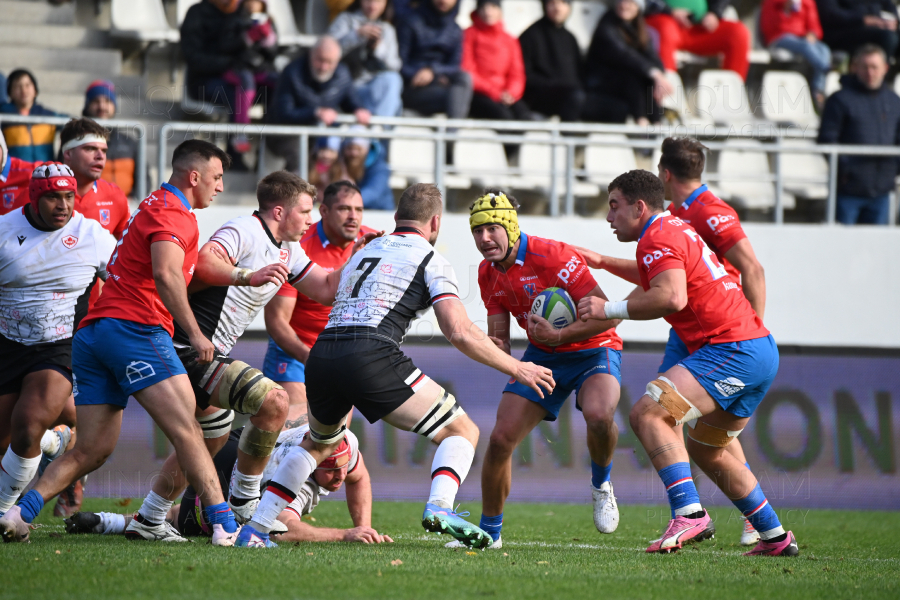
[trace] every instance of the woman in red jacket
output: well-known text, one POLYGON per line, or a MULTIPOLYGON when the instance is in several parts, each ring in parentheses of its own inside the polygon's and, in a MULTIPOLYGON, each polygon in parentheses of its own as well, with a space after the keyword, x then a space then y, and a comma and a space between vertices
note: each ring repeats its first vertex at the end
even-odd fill
POLYGON ((473 94, 469 117, 496 120, 527 120, 531 118, 529 109, 522 100, 525 84, 524 65, 519 41, 504 30, 500 0, 478 0, 477 8, 471 15, 473 25, 464 32, 462 69, 470 74, 473 82, 473 94))
POLYGON ((760 11, 760 29, 766 48, 780 48, 801 56, 809 63, 813 71, 811 85, 814 99, 818 108, 822 107, 825 97, 824 91, 826 76, 831 67, 831 55, 829 47, 821 41, 823 34, 815 0, 764 0, 760 11))

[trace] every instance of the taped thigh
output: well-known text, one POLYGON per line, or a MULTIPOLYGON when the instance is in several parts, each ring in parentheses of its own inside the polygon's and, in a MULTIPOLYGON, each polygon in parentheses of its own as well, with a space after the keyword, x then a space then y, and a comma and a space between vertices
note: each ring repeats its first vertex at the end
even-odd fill
POLYGON ((244 428, 240 438, 238 448, 246 454, 256 457, 264 458, 270 456, 274 449, 280 432, 267 431, 258 428, 249 422, 244 428))
POLYGON ((343 438, 347 429, 346 424, 346 414, 337 425, 326 425, 321 423, 315 419, 314 415, 309 414, 309 434, 311 439, 317 444, 331 446, 339 443, 343 438))
POLYGON ((664 376, 660 375, 657 379, 647 384, 646 393, 656 402, 670 413, 679 425, 691 420, 696 419, 704 415, 693 404, 679 393, 674 383, 664 376))
POLYGON ((411 429, 412 432, 422 435, 431 440, 443 429, 448 425, 461 416, 466 413, 457 402, 454 396, 441 387, 438 397, 425 414, 411 429))
POLYGON ((261 408, 267 394, 274 389, 283 389, 283 387, 264 376, 262 372, 241 361, 236 360, 226 367, 221 379, 218 398, 220 406, 226 406, 239 413, 253 415, 257 414, 261 408))
POLYGON ((735 430, 737 431, 723 429, 713 426, 699 420, 693 428, 689 422, 688 436, 693 440, 699 443, 707 446, 724 448, 734 440, 743 430, 735 430))
POLYGON ((201 427, 203 433, 203 437, 207 439, 212 439, 220 437, 229 433, 231 429, 231 425, 234 420, 234 412, 227 409, 219 409, 211 414, 197 417, 197 420, 201 427))

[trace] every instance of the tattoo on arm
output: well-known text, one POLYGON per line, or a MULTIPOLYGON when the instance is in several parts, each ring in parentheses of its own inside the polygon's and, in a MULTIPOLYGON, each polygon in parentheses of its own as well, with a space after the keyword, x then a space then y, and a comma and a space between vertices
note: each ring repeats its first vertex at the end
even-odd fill
POLYGON ((283 429, 285 431, 299 427, 308 423, 308 416, 304 414, 294 420, 290 420, 285 422, 283 429))
POLYGON ((679 444, 675 443, 671 443, 659 447, 649 452, 649 457, 651 460, 656 457, 664 453, 675 449, 679 447, 679 444))

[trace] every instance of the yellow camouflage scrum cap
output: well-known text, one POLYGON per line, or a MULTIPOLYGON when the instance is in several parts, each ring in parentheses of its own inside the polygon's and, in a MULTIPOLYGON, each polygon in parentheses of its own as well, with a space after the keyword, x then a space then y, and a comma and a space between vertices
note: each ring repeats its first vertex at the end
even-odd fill
POLYGON ((478 198, 470 208, 470 229, 490 223, 498 224, 505 228, 508 234, 510 248, 519 240, 520 232, 516 210, 505 194, 488 193, 478 198))

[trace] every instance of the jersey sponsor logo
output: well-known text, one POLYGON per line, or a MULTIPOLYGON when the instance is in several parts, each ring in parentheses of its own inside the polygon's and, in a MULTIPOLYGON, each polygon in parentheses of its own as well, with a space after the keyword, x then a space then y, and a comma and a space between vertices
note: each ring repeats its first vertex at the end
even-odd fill
POLYGON ((723 380, 716 381, 714 385, 717 390, 724 396, 731 396, 743 390, 746 385, 745 383, 738 379, 733 377, 729 377, 723 380))
POLYGON ((504 290, 500 290, 493 295, 496 297, 505 296, 506 294, 504 290))
POLYGON ((653 253, 645 255, 643 259, 644 264, 648 267, 656 260, 660 259, 666 255, 671 255, 672 253, 671 249, 665 247, 660 250, 655 250, 653 253))
POLYGON ((564 268, 559 271, 558 276, 561 280, 568 284, 571 274, 575 272, 581 263, 580 259, 573 255, 570 259, 566 264, 564 268))
POLYGON ((64 246, 69 249, 73 248, 77 245, 78 241, 78 237, 72 235, 68 235, 63 237, 61 241, 64 246))
POLYGON ((189 275, 192 276, 194 275, 195 268, 195 264, 192 264, 188 272, 189 275))
POLYGON ((733 215, 717 215, 711 217, 707 219, 707 225, 714 231, 716 231, 719 225, 729 223, 736 221, 736 217, 733 215))
POLYGON ((69 181, 65 179, 60 178, 55 180, 55 183, 57 187, 61 188, 65 188, 69 187, 69 181))
POLYGON ((279 258, 280 262, 284 264, 288 264, 290 256, 290 249, 279 249, 279 258))
POLYGON ((130 383, 133 384, 156 375, 154 367, 145 361, 132 361, 126 368, 126 375, 130 383))
POLYGON ((15 194, 12 192, 3 192, 3 204, 6 209, 12 208, 15 198, 15 194))
POLYGON ((99 209, 99 220, 101 224, 105 226, 110 224, 110 209, 99 209))
POLYGON ((538 276, 534 275, 532 276, 522 277, 521 276, 520 281, 527 281, 534 280, 538 279, 538 276))
POLYGON ((529 298, 533 298, 537 296, 536 285, 534 282, 529 284, 524 284, 523 287, 525 291, 529 298))
POLYGON ((21 235, 16 237, 20 246, 23 244, 26 239, 26 236, 21 235))
POLYGON ((104 202, 99 201, 95 203, 98 206, 110 206, 114 204, 115 203, 110 201, 104 202))
POLYGON ((725 290, 738 290, 739 286, 734 282, 728 281, 723 282, 723 283, 725 290))

